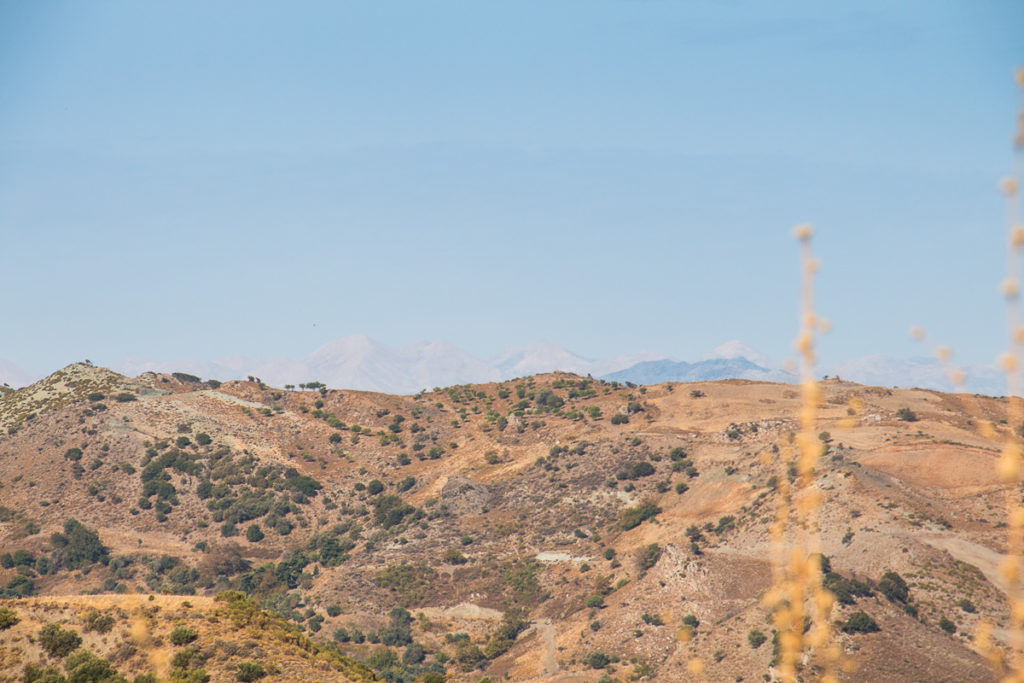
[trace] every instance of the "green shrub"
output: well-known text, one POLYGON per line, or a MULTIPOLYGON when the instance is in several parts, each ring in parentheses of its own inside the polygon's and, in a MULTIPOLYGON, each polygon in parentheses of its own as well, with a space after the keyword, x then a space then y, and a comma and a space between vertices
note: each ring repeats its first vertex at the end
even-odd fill
POLYGON ((249 542, 258 542, 264 539, 265 535, 260 528, 258 524, 251 524, 246 531, 246 537, 249 542))
POLYGON ((696 616, 692 614, 687 614, 681 619, 681 623, 694 629, 698 628, 700 623, 696 616))
POLYGON ((367 485, 367 492, 371 495, 376 495, 380 493, 384 490, 384 484, 379 480, 375 479, 370 481, 367 485))
POLYGON ((735 528, 735 517, 730 515, 721 517, 717 525, 714 530, 715 533, 720 535, 735 528))
POLYGON ((249 682, 257 680, 266 676, 266 672, 263 666, 257 662, 247 661, 243 661, 238 664, 238 670, 236 677, 238 681, 249 682))
POLYGON ((898 410, 896 414, 898 419, 909 422, 914 422, 919 419, 913 411, 906 407, 903 407, 898 410))
POLYGON ((212 442, 212 438, 208 434, 204 433, 197 433, 196 436, 196 443, 202 446, 208 445, 212 442))
POLYGON ((398 664, 399 660, 395 652, 391 648, 384 646, 379 646, 367 657, 366 662, 369 666, 378 669, 386 669, 394 666, 398 664))
POLYGON ((907 584, 898 573, 891 571, 887 571, 883 575, 878 584, 878 590, 888 599, 893 602, 906 603, 909 596, 909 590, 907 584))
POLYGON ((944 631, 949 634, 954 634, 957 630, 956 624, 944 616, 941 616, 938 622, 938 626, 944 631))
POLYGON ((760 647, 767 639, 767 636, 759 630, 755 629, 748 632, 747 640, 751 648, 756 649, 760 647))
POLYGON ((616 425, 620 425, 629 423, 629 418, 625 414, 621 413, 617 413, 612 416, 610 420, 611 424, 616 425))
POLYGON ((462 565, 467 563, 468 559, 458 549, 449 547, 445 552, 444 557, 444 562, 455 565, 462 565))
POLYGON ((617 480, 635 480, 639 478, 649 476, 655 474, 655 469, 651 463, 646 461, 630 462, 624 463, 616 474, 617 480))
POLYGON ((599 594, 593 594, 587 598, 586 603, 586 607, 591 608, 600 608, 604 607, 604 602, 603 597, 599 594))
POLYGON ((81 645, 82 639, 74 630, 66 630, 54 623, 49 623, 42 627, 38 635, 38 642, 50 657, 62 658, 67 656, 81 645))
POLYGON ((374 502, 374 517, 375 521, 386 529, 388 529, 398 524, 403 520, 405 516, 413 514, 416 509, 407 504, 399 497, 395 495, 388 494, 378 497, 374 502))
POLYGON ((455 650, 454 659, 462 671, 468 672, 486 663, 486 657, 477 645, 467 639, 458 641, 455 650))
POLYGON ((92 609, 85 615, 85 631, 94 631, 102 634, 107 633, 112 629, 116 621, 114 616, 107 614, 101 614, 97 609, 92 609))
POLYGON ((425 648, 420 643, 412 643, 405 648, 402 657, 402 663, 408 666, 417 665, 424 661, 426 654, 425 648))
POLYGON ((43 667, 30 663, 25 666, 21 680, 24 683, 65 683, 66 679, 58 670, 52 667, 43 667))
POLYGON ((965 598, 960 600, 957 604, 963 611, 968 613, 972 613, 976 612, 976 608, 974 604, 969 599, 965 598))
POLYGON ((169 636, 170 641, 177 646, 184 646, 196 640, 198 635, 195 629, 185 625, 179 625, 172 630, 169 636))
POLYGON ((4 607, 0 607, 0 631, 6 630, 19 622, 20 618, 14 610, 4 607))
POLYGON ((68 683, 127 683, 126 679, 119 675, 109 661, 101 658, 86 649, 78 649, 66 658, 65 667, 68 673, 68 683))
POLYGON ((652 543, 639 551, 637 558, 637 565, 643 572, 655 566, 662 554, 662 550, 658 544, 652 543))
POLYGON ((826 571, 823 580, 823 587, 831 592, 835 595, 838 602, 849 605, 855 604, 857 597, 869 597, 873 595, 873 592, 867 584, 853 579, 849 579, 831 571, 826 571))
POLYGON ((586 665, 593 669, 604 669, 611 661, 610 657, 609 657, 602 652, 593 652, 586 657, 586 665))
POLYGON ((638 526, 643 522, 654 517, 662 511, 654 502, 649 500, 642 502, 636 506, 624 509, 621 513, 620 518, 620 527, 624 530, 629 530, 638 526))
POLYGON ((841 624, 841 630, 846 633, 867 633, 876 632, 880 630, 875 620, 863 611, 858 611, 851 614, 845 623, 841 624))

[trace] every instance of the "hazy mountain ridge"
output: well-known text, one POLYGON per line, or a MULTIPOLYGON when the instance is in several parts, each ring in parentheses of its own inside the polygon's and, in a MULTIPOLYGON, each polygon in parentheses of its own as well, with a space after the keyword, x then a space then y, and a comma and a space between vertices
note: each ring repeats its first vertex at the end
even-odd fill
POLYGON ((692 363, 665 360, 641 362, 626 369, 605 375, 601 378, 611 381, 630 382, 643 385, 656 384, 667 382, 686 382, 709 381, 724 379, 744 379, 791 383, 797 380, 795 375, 789 372, 762 367, 745 358, 716 358, 692 363))
MULTIPOLYGON (((784 382, 798 382, 797 374, 778 366, 754 349, 738 341, 727 341, 695 362, 677 361, 664 354, 643 352, 602 359, 587 359, 547 340, 510 348, 490 358, 481 359, 446 341, 420 342, 395 348, 364 335, 353 335, 324 344, 301 360, 231 356, 212 361, 198 360, 159 361, 143 358, 129 358, 110 364, 113 369, 131 377, 146 372, 184 372, 205 378, 227 381, 256 376, 275 387, 317 380, 333 387, 409 395, 425 388, 497 381, 555 371, 639 384, 655 384, 670 381, 708 381, 720 379, 745 379, 784 382)), ((866 385, 928 388, 943 391, 957 390, 949 379, 949 369, 933 358, 899 358, 876 354, 819 367, 818 375, 838 376, 866 385)), ((1006 393, 1005 377, 993 366, 966 366, 965 392, 999 396, 1006 393)), ((0 360, 0 380, 17 388, 40 378, 8 361, 0 360)))

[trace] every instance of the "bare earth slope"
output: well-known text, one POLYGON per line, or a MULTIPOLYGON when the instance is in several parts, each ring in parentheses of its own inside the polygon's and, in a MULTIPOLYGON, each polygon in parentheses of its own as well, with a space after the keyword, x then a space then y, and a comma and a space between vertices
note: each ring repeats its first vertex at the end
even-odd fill
MULTIPOLYGON (((40 647, 40 628, 52 621, 81 634, 84 645, 128 678, 147 672, 180 680, 237 680, 242 661, 260 665, 268 680, 416 680, 442 673, 449 680, 683 680, 694 656, 705 662, 704 680, 759 680, 773 676, 773 631, 760 597, 772 582, 770 527, 800 400, 792 385, 735 381, 632 388, 559 373, 403 396, 321 389, 291 392, 253 382, 205 383, 186 375, 144 375, 132 380, 88 365, 73 365, 32 386, 0 395, 0 589, 19 622, 0 632, 0 680, 20 680, 27 664, 67 673, 68 658, 40 647), (168 634, 175 624, 195 629, 195 640, 175 645, 168 634), (115 617, 108 635, 87 629, 104 613, 115 617), (237 629, 229 611, 243 606, 250 621, 237 629)), ((916 390, 890 390, 831 381, 824 383, 820 430, 829 447, 817 484, 826 495, 820 525, 835 581, 864 585, 833 611, 837 623, 862 610, 876 620, 877 633, 836 633, 855 681, 995 681, 970 642, 979 619, 1004 627, 1008 608, 998 567, 1005 547, 1003 496, 995 471, 1006 411, 1005 400, 916 390), (876 585, 886 571, 898 573, 909 587, 906 600, 889 600, 876 585)))

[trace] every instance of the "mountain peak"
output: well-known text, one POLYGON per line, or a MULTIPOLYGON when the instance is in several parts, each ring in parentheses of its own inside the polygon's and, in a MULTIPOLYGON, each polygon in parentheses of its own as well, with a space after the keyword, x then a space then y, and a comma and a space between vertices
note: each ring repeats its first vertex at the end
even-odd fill
POLYGON ((738 340, 730 340, 719 345, 708 354, 704 355, 701 360, 724 359, 730 359, 743 358, 750 361, 759 366, 766 367, 770 366, 769 359, 755 349, 744 343, 738 340))

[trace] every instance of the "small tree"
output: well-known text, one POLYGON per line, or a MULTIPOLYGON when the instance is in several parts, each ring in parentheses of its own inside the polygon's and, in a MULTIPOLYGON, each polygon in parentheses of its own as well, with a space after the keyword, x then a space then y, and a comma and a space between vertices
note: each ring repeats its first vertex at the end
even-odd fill
POLYGON ((918 420, 918 418, 914 412, 910 409, 906 407, 901 407, 896 414, 899 420, 910 422, 914 422, 918 420))
POLYGON ((748 632, 747 640, 751 648, 756 649, 760 647, 767 639, 767 636, 759 630, 755 629, 748 632))

